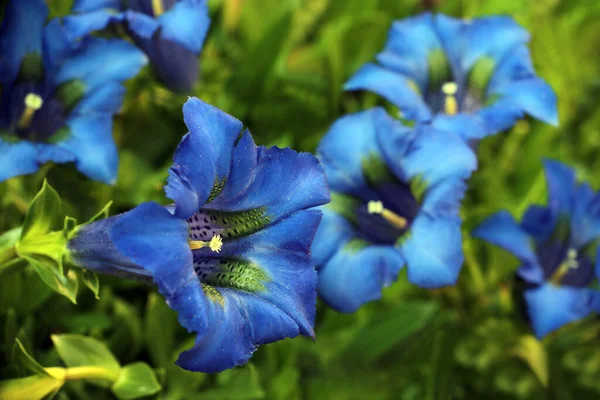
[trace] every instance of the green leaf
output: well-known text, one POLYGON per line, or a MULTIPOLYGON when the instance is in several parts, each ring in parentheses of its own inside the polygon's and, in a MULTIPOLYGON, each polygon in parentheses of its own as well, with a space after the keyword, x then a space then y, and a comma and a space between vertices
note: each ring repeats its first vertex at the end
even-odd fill
POLYGON ((39 375, 52 376, 47 373, 43 367, 28 354, 25 348, 19 339, 16 339, 14 350, 15 354, 16 362, 28 370, 39 375))
POLYGON ((111 389, 118 399, 125 400, 134 399, 154 394, 161 390, 161 386, 158 381, 154 372, 147 363, 137 362, 123 367, 116 382, 112 385, 111 389))
POLYGON ((524 361, 526 362, 544 387, 548 387, 549 378, 548 357, 545 349, 542 343, 533 336, 529 335, 521 337, 521 338, 515 350, 515 354, 524 361))
POLYGON ((345 357, 350 358, 359 358, 365 361, 372 361, 381 356, 404 340, 426 327, 436 313, 438 309, 437 303, 431 302, 411 302, 400 304, 389 310, 383 315, 379 314, 372 322, 357 332, 345 346, 345 350, 340 353, 345 357))
POLYGON ((61 201, 57 192, 44 180, 42 188, 33 199, 25 216, 21 238, 21 242, 32 237, 44 235, 52 230, 59 214, 61 205, 61 201))
POLYGON ((89 224, 98 220, 103 219, 108 217, 110 208, 113 203, 113 201, 109 201, 101 210, 87 221, 86 224, 89 224))
POLYGON ((73 367, 90 366, 101 367, 112 372, 117 376, 121 368, 119 363, 110 351, 105 344, 95 339, 83 336, 70 334, 52 335, 51 338, 58 353, 63 361, 69 368, 73 367))
POLYGON ((205 390, 193 396, 197 400, 219 399, 224 400, 242 400, 261 399, 265 397, 265 393, 261 386, 259 374, 255 367, 251 363, 242 367, 225 371, 217 375, 218 388, 210 390, 205 390))
POLYGON ((152 359, 153 365, 165 367, 172 363, 171 355, 174 348, 174 343, 175 331, 177 324, 177 315, 166 303, 163 297, 154 292, 148 296, 147 308, 145 322, 145 337, 148 350, 152 359))
POLYGON ((0 381, 0 399, 7 400, 40 400, 49 395, 52 396, 61 388, 64 382, 56 379, 48 375, 36 375, 23 378, 13 379, 4 381, 0 381))
POLYGON ((74 218, 67 216, 66 216, 64 221, 63 230, 63 235, 66 239, 70 239, 71 237, 72 232, 73 232, 77 225, 77 220, 74 218))
POLYGON ((70 271, 67 277, 61 274, 51 261, 46 258, 40 257, 33 257, 23 256, 23 258, 27 260, 47 286, 49 287, 58 293, 68 298, 71 302, 75 304, 77 303, 76 298, 78 290, 78 280, 74 271, 70 271))
POLYGON ((85 286, 89 288, 94 294, 96 299, 99 299, 99 285, 100 285, 98 276, 95 272, 88 270, 84 269, 80 274, 80 276, 85 286))

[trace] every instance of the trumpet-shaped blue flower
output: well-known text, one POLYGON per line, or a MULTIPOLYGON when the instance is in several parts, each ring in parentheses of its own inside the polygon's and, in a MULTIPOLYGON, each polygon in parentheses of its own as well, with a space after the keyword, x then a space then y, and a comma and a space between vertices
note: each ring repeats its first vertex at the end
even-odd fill
POLYGON ((456 131, 466 139, 480 139, 512 127, 517 120, 527 114, 547 123, 556 125, 558 121, 555 95, 549 85, 536 76, 527 46, 529 34, 510 17, 502 16, 483 17, 470 20, 461 20, 445 16, 426 13, 419 16, 395 22, 391 28, 385 48, 377 57, 378 64, 371 63, 362 67, 345 85, 346 90, 368 90, 379 94, 398 107, 405 118, 422 122, 431 121, 438 129, 456 131))
POLYGON ((190 131, 182 140, 176 151, 165 192, 176 204, 166 207, 153 203, 145 203, 128 212, 84 226, 69 243, 71 262, 96 271, 154 282, 170 307, 177 311, 181 325, 197 334, 195 345, 180 355, 177 362, 182 367, 193 371, 216 372, 246 362, 258 345, 300 335, 313 336, 317 276, 309 252, 321 215, 321 211, 307 209, 329 202, 329 193, 324 172, 318 162, 312 155, 287 149, 256 147, 249 132, 242 130, 242 123, 229 115, 197 99, 191 99, 184 106, 184 119, 190 131))
POLYGON ((409 281, 423 287, 430 288, 453 284, 456 280, 463 261, 459 211, 459 203, 466 187, 465 181, 476 167, 475 155, 460 137, 425 125, 411 129, 390 117, 383 109, 377 108, 346 116, 335 122, 318 147, 318 155, 324 167, 332 193, 332 202, 322 208, 323 218, 312 247, 312 253, 319 272, 318 291, 321 298, 335 309, 344 312, 354 311, 365 302, 380 298, 382 288, 393 281, 402 267, 407 264, 409 281))
POLYGON ((598 292, 589 288, 594 278, 594 264, 598 265, 599 260, 596 255, 597 244, 600 237, 600 194, 593 192, 589 185, 585 183, 577 184, 573 170, 561 163, 549 160, 544 163, 549 195, 547 207, 533 205, 526 211, 520 224, 506 211, 499 212, 486 219, 475 231, 473 235, 510 251, 523 263, 516 273, 528 284, 524 294, 529 316, 535 333, 540 338, 568 323, 581 319, 598 309, 599 301, 598 292))
POLYGON ((76 15, 65 17, 65 25, 72 38, 81 37, 93 31, 104 29, 110 24, 122 23, 133 40, 147 55, 160 79, 174 91, 186 92, 191 90, 199 75, 199 65, 198 60, 210 22, 206 0, 75 0, 73 11, 76 15))
POLYGON ((135 74, 145 62, 145 57, 138 49, 124 41, 88 37, 76 44, 68 41, 59 20, 54 20, 46 25, 48 10, 44 0, 22 0, 8 2, 0 30, 0 158, 2 165, 0 172, 0 181, 19 175, 33 173, 43 164, 49 161, 59 163, 74 162, 79 170, 90 178, 110 183, 116 178, 118 157, 112 134, 112 117, 121 105, 124 89, 121 83, 135 74))

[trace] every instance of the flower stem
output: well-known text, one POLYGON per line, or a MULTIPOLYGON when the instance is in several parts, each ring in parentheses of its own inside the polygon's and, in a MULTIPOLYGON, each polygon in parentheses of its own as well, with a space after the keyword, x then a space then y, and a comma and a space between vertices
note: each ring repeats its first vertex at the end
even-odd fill
POLYGON ((464 250, 465 262, 466 266, 469 271, 473 281, 476 292, 479 294, 483 293, 485 289, 485 280, 481 271, 481 267, 473 253, 472 243, 469 237, 464 237, 464 250))
POLYGON ((4 264, 9 262, 18 257, 14 246, 11 246, 0 253, 0 266, 4 264))
POLYGON ((56 379, 66 381, 70 380, 93 379, 97 379, 106 380, 112 382, 116 382, 119 373, 102 367, 90 366, 83 366, 81 367, 73 367, 69 368, 51 367, 45 368, 46 372, 56 379))

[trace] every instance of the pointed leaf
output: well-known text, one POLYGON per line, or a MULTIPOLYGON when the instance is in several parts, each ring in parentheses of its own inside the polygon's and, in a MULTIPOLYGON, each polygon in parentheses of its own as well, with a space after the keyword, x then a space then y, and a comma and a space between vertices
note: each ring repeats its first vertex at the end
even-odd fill
POLYGON ((137 362, 123 367, 117 380, 111 388, 114 394, 121 400, 125 400, 134 399, 155 394, 161 390, 161 386, 158 381, 154 372, 147 363, 137 362))
POLYGON ((94 294, 96 299, 99 299, 99 280, 98 276, 95 272, 88 270, 84 269, 80 274, 80 276, 85 286, 89 288, 94 294))
POLYGON ((69 368, 73 367, 90 366, 101 367, 115 374, 115 379, 121 368, 119 363, 110 351, 105 344, 95 339, 79 335, 67 334, 63 335, 52 335, 51 338, 59 355, 63 361, 69 368))
POLYGON ((52 376, 47 373, 43 367, 28 354, 25 348, 19 339, 16 339, 14 349, 15 355, 15 359, 19 364, 27 369, 27 370, 39 375, 52 376))
POLYGON ((384 354, 396 345, 424 328, 430 323, 438 308, 437 304, 432 302, 412 302, 400 304, 387 312, 384 318, 380 318, 357 332, 347 345, 342 353, 345 357, 352 358, 360 357, 360 360, 371 361, 376 359, 384 354))
POLYGON ((544 387, 548 387, 549 376, 548 361, 548 357, 545 349, 542 343, 533 336, 528 335, 521 338, 515 350, 516 355, 528 364, 540 382, 544 387))
POLYGON ((29 377, 0 381, 0 399, 15 400, 40 400, 46 397, 46 396, 55 394, 62 386, 64 382, 56 379, 48 375, 35 375, 29 377))
POLYGON ((61 201, 57 192, 44 180, 43 186, 32 201, 26 214, 21 237, 21 242, 32 237, 44 235, 53 229, 55 223, 60 211, 61 201))
POLYGON ((49 287, 58 293, 68 298, 71 302, 75 304, 77 303, 76 298, 78 290, 78 281, 74 271, 70 271, 67 277, 66 277, 59 272, 58 268, 51 264, 53 263, 46 258, 23 256, 27 260, 47 286, 49 287))
POLYGON ((88 224, 94 222, 98 220, 103 219, 108 217, 110 208, 113 203, 112 199, 96 214, 87 221, 86 224, 88 224))

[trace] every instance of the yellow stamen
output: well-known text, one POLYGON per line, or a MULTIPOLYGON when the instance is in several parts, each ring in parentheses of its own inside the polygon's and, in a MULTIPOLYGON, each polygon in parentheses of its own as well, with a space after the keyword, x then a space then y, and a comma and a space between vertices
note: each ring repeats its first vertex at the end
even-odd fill
POLYGON ((165 10, 164 9, 163 0, 152 0, 152 9, 155 17, 157 17, 163 14, 165 10))
POLYGON ((449 115, 455 115, 458 111, 458 104, 455 96, 458 90, 458 85, 454 82, 447 82, 442 85, 441 91, 445 94, 444 109, 445 113, 449 115))
POLYGON ((219 235, 214 235, 210 241, 190 241, 190 249, 194 250, 202 248, 208 247, 214 252, 220 253, 223 245, 222 237, 219 235))
POLYGON ((379 214, 391 224, 396 227, 400 229, 405 229, 408 223, 406 219, 390 210, 384 208, 381 201, 369 201, 367 205, 367 210, 369 214, 379 214))
POLYGON ((34 115, 36 111, 40 109, 43 105, 43 99, 38 94, 32 93, 28 93, 24 99, 25 108, 18 123, 18 127, 21 129, 25 129, 30 126, 34 115))
POLYGON ((561 263, 552 276, 550 280, 555 283, 559 284, 564 276, 572 269, 576 269, 580 266, 577 260, 578 254, 577 250, 570 248, 567 253, 567 258, 561 263))

